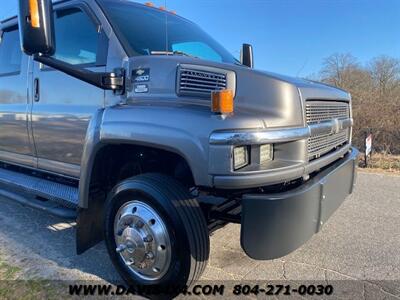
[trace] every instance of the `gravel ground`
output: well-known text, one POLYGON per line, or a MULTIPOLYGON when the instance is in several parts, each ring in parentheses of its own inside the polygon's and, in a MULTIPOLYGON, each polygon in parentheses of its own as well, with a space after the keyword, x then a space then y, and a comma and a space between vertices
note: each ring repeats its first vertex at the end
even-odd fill
MULTIPOLYGON (((238 282, 260 280, 275 280, 306 284, 308 280, 320 280, 324 282, 351 282, 351 288, 343 289, 341 297, 356 299, 400 299, 400 177, 380 174, 359 173, 356 190, 332 217, 319 233, 298 250, 283 258, 270 261, 256 261, 247 257, 241 249, 239 241, 240 227, 236 225, 229 225, 211 236, 211 253, 209 265, 202 278, 213 282, 228 280, 238 282)), ((0 197, 0 261, 21 269, 16 278, 23 279, 38 278, 52 280, 101 280, 107 282, 118 282, 119 278, 109 261, 103 242, 79 257, 75 253, 75 224, 63 220, 17 204, 0 197)))

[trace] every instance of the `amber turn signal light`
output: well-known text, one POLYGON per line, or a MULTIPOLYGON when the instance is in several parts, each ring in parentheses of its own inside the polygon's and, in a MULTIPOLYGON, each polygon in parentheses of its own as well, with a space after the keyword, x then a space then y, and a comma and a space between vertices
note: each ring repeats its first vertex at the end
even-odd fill
POLYGON ((234 110, 233 96, 233 92, 230 90, 221 90, 217 91, 213 91, 212 94, 212 112, 224 114, 232 113, 234 110))
POLYGON ((29 4, 30 22, 32 27, 35 28, 40 28, 40 21, 39 12, 38 1, 36 0, 29 0, 29 4))

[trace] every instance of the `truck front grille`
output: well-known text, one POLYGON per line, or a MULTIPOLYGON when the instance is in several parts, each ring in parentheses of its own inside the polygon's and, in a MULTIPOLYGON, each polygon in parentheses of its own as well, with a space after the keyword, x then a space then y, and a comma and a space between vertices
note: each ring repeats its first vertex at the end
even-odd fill
POLYGON ((344 119, 349 118, 350 114, 349 113, 349 104, 345 102, 317 101, 308 101, 306 104, 306 118, 308 124, 313 124, 334 119, 339 119, 343 118, 344 119))
POLYGON ((223 73, 218 73, 209 71, 183 68, 179 68, 178 73, 178 95, 197 96, 210 96, 211 92, 217 90, 222 90, 227 88, 227 75, 223 73))
MULTIPOLYGON (((323 101, 306 101, 306 116, 307 124, 310 125, 317 124, 326 121, 330 121, 336 119, 346 119, 350 118, 350 108, 349 104, 345 102, 323 101)), ((350 128, 345 128, 336 133, 325 133, 312 135, 308 140, 308 158, 311 160, 318 158, 348 143, 350 138, 350 128)))
POLYGON ((308 151, 309 161, 322 156, 327 153, 341 145, 343 145, 348 142, 349 138, 349 129, 346 129, 336 134, 323 134, 319 135, 311 136, 308 141, 308 151))

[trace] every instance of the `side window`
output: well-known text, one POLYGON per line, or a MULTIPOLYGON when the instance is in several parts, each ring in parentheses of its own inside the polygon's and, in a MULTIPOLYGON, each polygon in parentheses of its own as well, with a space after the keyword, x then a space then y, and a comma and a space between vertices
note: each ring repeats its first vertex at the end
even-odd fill
POLYGON ((0 75, 12 74, 20 72, 21 65, 22 53, 20 46, 20 41, 18 29, 14 28, 15 29, 4 31, 0 40, 0 75))
POLYGON ((85 64, 95 64, 97 61, 99 41, 99 35, 97 31, 97 27, 87 14, 78 8, 70 8, 55 12, 55 27, 56 49, 55 58, 74 65, 85 64))

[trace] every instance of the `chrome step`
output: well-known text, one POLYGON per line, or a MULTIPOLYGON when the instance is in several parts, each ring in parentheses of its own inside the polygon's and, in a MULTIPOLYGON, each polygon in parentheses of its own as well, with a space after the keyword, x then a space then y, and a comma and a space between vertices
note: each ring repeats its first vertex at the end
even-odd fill
POLYGON ((0 189, 7 190, 19 194, 22 192, 41 197, 59 204, 60 205, 72 209, 76 209, 78 205, 78 188, 52 181, 22 173, 2 168, 0 168, 0 189))

